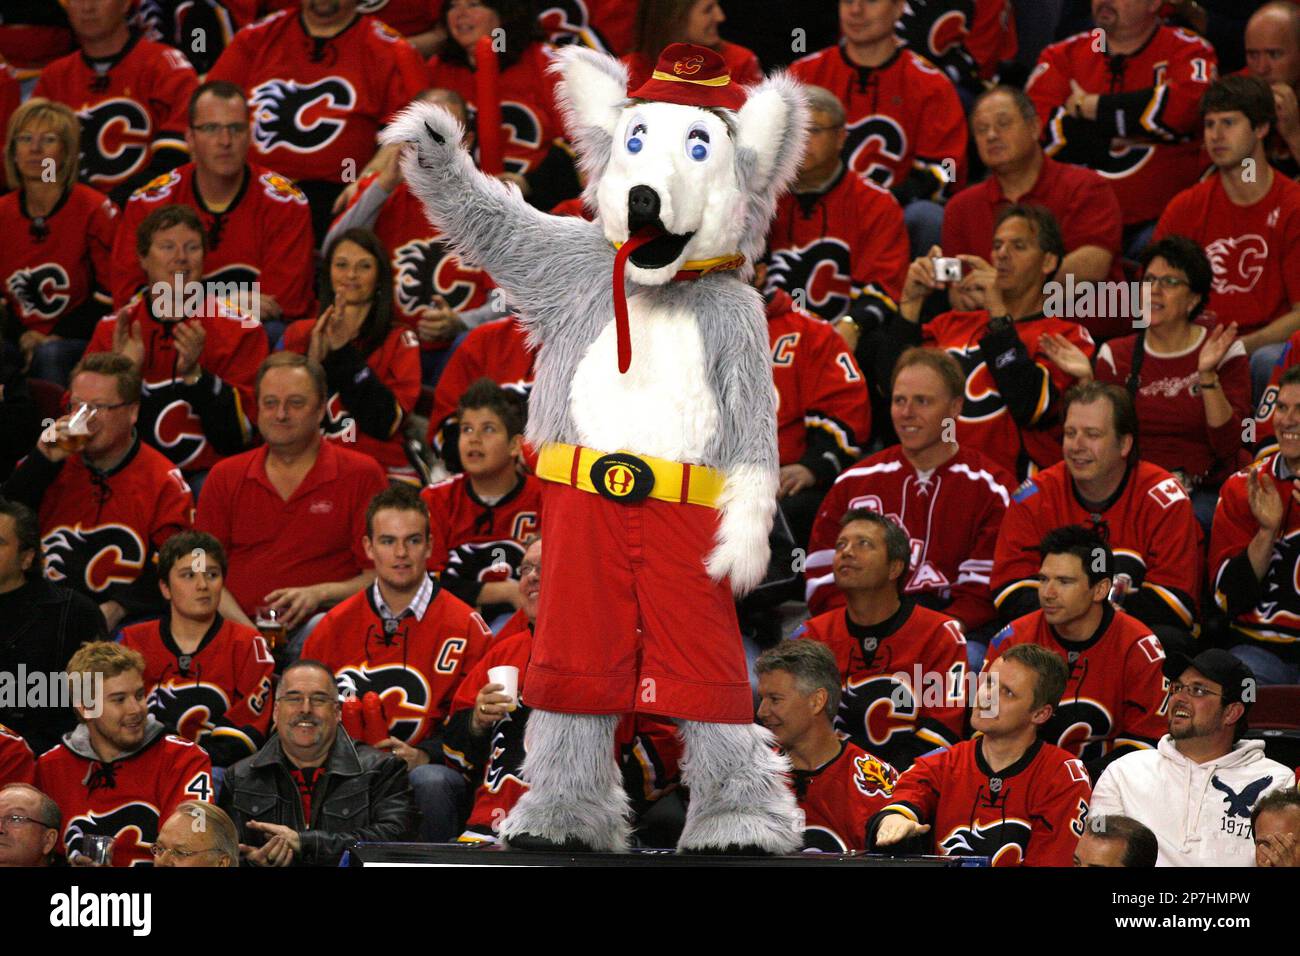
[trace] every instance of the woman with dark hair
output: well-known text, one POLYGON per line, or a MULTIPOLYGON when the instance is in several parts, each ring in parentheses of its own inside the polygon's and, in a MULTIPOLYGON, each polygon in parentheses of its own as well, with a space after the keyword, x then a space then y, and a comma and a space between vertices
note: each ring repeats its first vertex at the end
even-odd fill
POLYGON ((720 54, 726 62, 732 81, 742 85, 756 84, 763 79, 762 68, 755 54, 745 47, 722 40, 719 34, 719 26, 726 18, 718 0, 641 0, 637 14, 634 51, 623 59, 630 71, 630 89, 636 89, 649 79, 661 51, 672 43, 688 43, 709 48, 720 54))
POLYGON ((76 114, 64 104, 34 97, 14 111, 8 123, 4 156, 5 176, 12 191, 0 199, 0 219, 7 227, 0 248, 0 299, 8 308, 2 335, 21 349, 29 376, 67 385, 67 376, 81 355, 100 317, 107 311, 112 249, 117 229, 117 210, 101 192, 78 182, 80 127, 76 114))
POLYGON ((478 68, 476 44, 485 36, 493 37, 498 61, 504 165, 506 172, 521 177, 539 170, 551 151, 553 143, 565 135, 562 120, 554 99, 555 77, 546 71, 550 63, 546 45, 539 40, 534 0, 449 0, 443 8, 442 21, 448 36, 438 56, 429 62, 431 87, 455 90, 469 105, 472 113, 478 109, 476 75, 478 68))
POLYGON ((1208 534, 1221 483, 1244 462, 1242 423, 1252 415, 1249 361, 1237 334, 1237 324, 1215 325, 1212 320, 1197 321, 1208 298, 1214 273, 1200 245, 1185 237, 1170 235, 1146 247, 1140 259, 1144 267, 1142 300, 1148 325, 1133 335, 1111 340, 1100 348, 1096 361, 1096 378, 1125 385, 1134 396, 1140 424, 1138 444, 1140 456, 1174 473, 1190 496, 1198 519, 1208 534))
POLYGON ((373 456, 386 470, 390 480, 421 484, 421 476, 407 454, 403 427, 420 394, 420 363, 418 343, 412 331, 393 322, 393 290, 389 253, 370 230, 350 229, 336 236, 326 247, 320 302, 324 308, 319 318, 294 321, 285 332, 283 348, 317 359, 325 368, 330 395, 323 428, 328 438, 351 444, 356 450, 373 456))

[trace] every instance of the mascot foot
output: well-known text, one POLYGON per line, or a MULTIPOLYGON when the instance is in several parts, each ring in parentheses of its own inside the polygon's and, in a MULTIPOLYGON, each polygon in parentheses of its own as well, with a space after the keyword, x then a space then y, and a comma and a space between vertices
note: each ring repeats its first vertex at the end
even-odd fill
POLYGON ((535 710, 530 713, 526 734, 526 754, 521 772, 529 788, 502 823, 498 835, 512 848, 570 852, 587 851, 622 852, 628 849, 631 833, 629 804, 615 757, 615 732, 620 716, 571 714, 535 710))
POLYGON ((568 837, 559 842, 535 835, 531 833, 519 833, 510 837, 507 843, 508 849, 536 852, 582 853, 596 852, 595 848, 574 837, 568 837))
POLYGON ((788 761, 777 753, 771 733, 754 724, 721 724, 681 721, 681 732, 684 744, 683 783, 691 793, 685 826, 678 844, 679 853, 710 853, 781 854, 798 852, 802 846, 801 818, 794 795, 784 780, 789 768, 788 761))
POLYGON ((750 845, 742 846, 735 843, 722 848, 716 848, 710 847, 694 849, 683 848, 679 850, 680 855, 723 856, 769 856, 774 855, 772 851, 756 845, 750 845))

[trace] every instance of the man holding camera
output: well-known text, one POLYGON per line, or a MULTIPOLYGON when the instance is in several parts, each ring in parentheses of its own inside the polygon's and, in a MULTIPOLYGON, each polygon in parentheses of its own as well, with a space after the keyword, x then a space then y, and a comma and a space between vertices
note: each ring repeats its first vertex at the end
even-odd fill
POLYGON ((1061 459, 1060 397, 1079 376, 1091 373, 1087 361, 1095 347, 1087 330, 1076 322, 1044 315, 1047 296, 1044 285, 1056 272, 1065 251, 1059 227, 1051 213, 1036 205, 1012 205, 999 214, 994 232, 992 264, 973 254, 946 259, 938 246, 910 265, 897 315, 884 327, 880 362, 891 365, 909 345, 936 345, 953 355, 962 366, 966 379, 965 400, 953 434, 959 445, 975 448, 1020 479, 1061 459), (939 290, 948 290, 953 308, 920 325, 926 297, 939 290))

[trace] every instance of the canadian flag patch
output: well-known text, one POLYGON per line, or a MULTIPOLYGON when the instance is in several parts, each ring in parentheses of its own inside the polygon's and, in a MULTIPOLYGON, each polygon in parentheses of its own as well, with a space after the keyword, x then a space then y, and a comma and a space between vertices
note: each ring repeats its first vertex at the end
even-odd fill
POLYGON ((1176 478, 1170 477, 1154 486, 1148 491, 1149 496, 1166 509, 1178 501, 1187 500, 1186 492, 1176 478))

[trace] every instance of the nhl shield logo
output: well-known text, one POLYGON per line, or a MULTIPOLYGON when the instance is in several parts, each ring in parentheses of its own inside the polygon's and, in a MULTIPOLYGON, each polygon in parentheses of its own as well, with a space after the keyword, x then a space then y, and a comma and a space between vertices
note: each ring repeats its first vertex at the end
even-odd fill
POLYGON ((623 503, 630 503, 642 500, 650 495, 655 483, 653 471, 647 463, 633 455, 625 453, 603 455, 595 461, 590 470, 591 481, 597 492, 604 497, 623 503))

